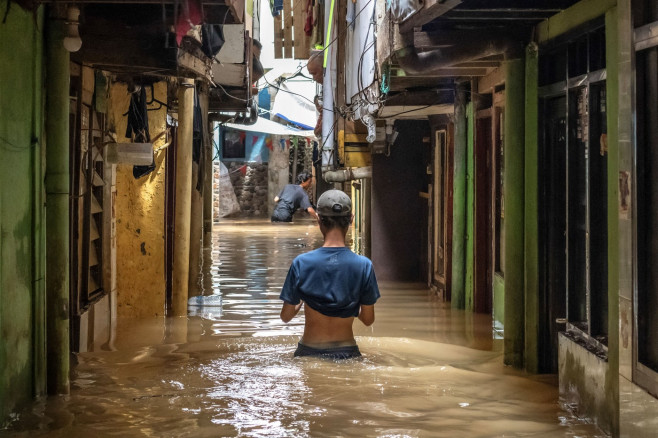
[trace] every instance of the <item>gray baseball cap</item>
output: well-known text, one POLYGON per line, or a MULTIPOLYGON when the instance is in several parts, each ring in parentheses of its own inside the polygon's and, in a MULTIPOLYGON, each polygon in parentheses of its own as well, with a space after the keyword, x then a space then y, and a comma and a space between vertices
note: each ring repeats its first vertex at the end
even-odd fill
POLYGON ((323 193, 319 198, 317 204, 317 214, 321 216, 349 216, 352 212, 352 202, 348 195, 342 191, 334 189, 332 189, 323 193))

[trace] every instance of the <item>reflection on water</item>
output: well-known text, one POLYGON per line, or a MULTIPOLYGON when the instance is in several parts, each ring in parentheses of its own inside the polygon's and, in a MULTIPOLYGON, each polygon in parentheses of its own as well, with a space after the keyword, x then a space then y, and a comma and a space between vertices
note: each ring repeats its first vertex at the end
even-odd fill
POLYGON ((115 343, 111 349, 78 355, 70 397, 54 397, 23 412, 4 434, 12 436, 232 437, 307 437, 328 436, 381 437, 491 437, 498 436, 585 437, 602 436, 598 430, 559 408, 554 377, 528 377, 502 366, 500 341, 492 341, 490 318, 451 310, 420 285, 386 283, 381 285, 382 298, 376 306, 377 322, 368 328, 355 321, 355 333, 364 357, 341 362, 291 357, 302 329, 303 317, 287 325, 280 322, 278 294, 292 257, 321 245, 320 233, 311 221, 287 225, 272 225, 261 221, 226 222, 216 227, 210 274, 203 282, 206 293, 220 294, 222 307, 193 307, 189 318, 119 321, 115 343))

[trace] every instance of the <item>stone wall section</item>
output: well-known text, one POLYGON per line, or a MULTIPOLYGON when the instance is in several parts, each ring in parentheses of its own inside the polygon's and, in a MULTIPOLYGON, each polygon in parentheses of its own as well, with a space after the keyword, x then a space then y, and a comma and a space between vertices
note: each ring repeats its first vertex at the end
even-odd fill
POLYGON ((268 168, 267 164, 236 162, 232 162, 227 165, 231 181, 241 209, 240 217, 268 217, 268 168), (246 165, 246 169, 242 168, 246 165))

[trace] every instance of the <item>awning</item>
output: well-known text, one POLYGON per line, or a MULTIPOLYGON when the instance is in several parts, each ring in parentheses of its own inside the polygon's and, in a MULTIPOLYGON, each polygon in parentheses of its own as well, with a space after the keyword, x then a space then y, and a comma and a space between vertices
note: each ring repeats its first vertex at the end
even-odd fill
POLYGON ((251 125, 246 125, 230 123, 221 124, 222 127, 249 132, 256 132, 275 135, 310 137, 314 137, 314 133, 313 130, 300 130, 294 129, 273 121, 271 121, 259 116, 257 122, 251 125))

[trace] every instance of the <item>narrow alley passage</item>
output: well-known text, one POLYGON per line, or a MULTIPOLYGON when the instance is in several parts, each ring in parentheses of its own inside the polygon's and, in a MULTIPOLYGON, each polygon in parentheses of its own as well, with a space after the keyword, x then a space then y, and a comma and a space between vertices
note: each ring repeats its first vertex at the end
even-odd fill
POLYGON ((73 369, 71 396, 51 398, 18 415, 2 436, 97 437, 113 436, 132 437, 313 437, 322 436, 377 437, 493 437, 497 436, 584 437, 604 436, 595 426, 582 422, 560 407, 555 376, 526 376, 502 365, 500 340, 493 340, 490 317, 456 311, 440 301, 421 285, 381 283, 382 299, 376 304, 376 323, 368 329, 355 320, 355 333, 364 358, 338 363, 310 358, 291 358, 302 328, 303 317, 287 325, 279 320, 279 292, 292 257, 321 245, 321 235, 310 219, 290 225, 273 225, 263 220, 224 221, 214 229, 212 265, 206 279, 206 292, 221 295, 221 305, 190 307, 190 318, 118 321, 113 341, 96 352, 79 354, 73 369))

